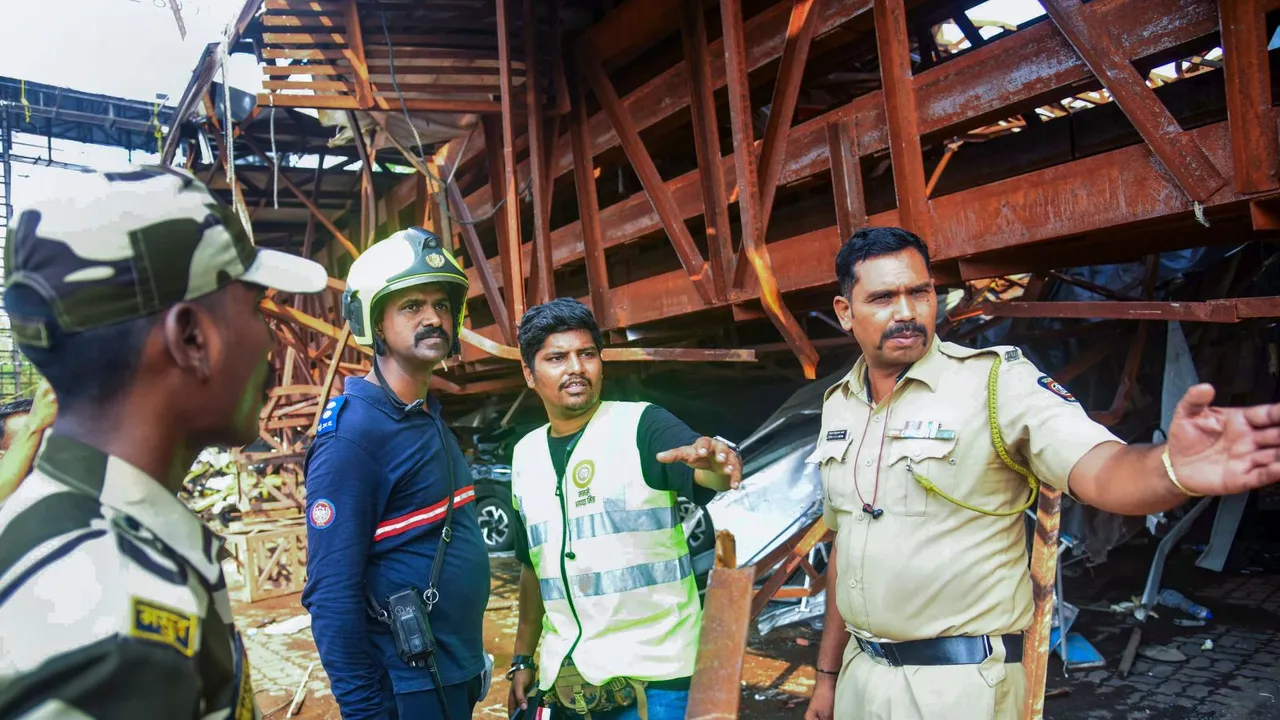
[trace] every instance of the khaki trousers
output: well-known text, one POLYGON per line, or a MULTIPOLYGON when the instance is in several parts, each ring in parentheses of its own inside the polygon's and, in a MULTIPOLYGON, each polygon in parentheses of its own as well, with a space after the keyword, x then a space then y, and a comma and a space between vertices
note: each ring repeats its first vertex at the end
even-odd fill
POLYGON ((851 639, 845 652, 842 669, 837 681, 834 720, 1021 720, 1025 695, 1026 679, 1021 663, 1004 663, 1005 652, 1003 646, 996 648, 994 654, 980 665, 922 666, 894 667, 863 652, 855 640, 851 639))

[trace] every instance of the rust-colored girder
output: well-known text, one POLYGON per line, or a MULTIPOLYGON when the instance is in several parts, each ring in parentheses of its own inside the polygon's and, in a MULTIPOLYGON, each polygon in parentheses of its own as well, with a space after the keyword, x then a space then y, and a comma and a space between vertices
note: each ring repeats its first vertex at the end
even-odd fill
MULTIPOLYGON (((520 226, 519 195, 515 149, 515 120, 513 108, 513 96, 515 92, 512 82, 510 47, 511 33, 509 13, 509 0, 494 0, 496 5, 501 103, 503 195, 506 199, 503 217, 497 221, 506 227, 505 235, 500 235, 499 258, 501 262, 504 292, 511 321, 518 324, 526 308, 524 281, 525 277, 520 226)), ((529 108, 529 112, 536 113, 538 108, 529 108)))
POLYGON ((910 46, 904 0, 875 0, 874 7, 877 46, 879 54, 885 110, 888 120, 888 129, 895 190, 898 203, 900 225, 918 235, 932 248, 929 215, 930 210, 926 191, 916 98, 916 89, 912 79, 910 46))
POLYGON ((1275 123, 1267 123, 1271 101, 1271 77, 1267 46, 1266 17, 1260 0, 1219 0, 1219 6, 1223 51, 1226 95, 1231 132, 1236 191, 1243 194, 1266 191, 1278 187, 1277 163, 1280 158, 1280 144, 1275 123))
MULTIPOLYGON (((793 0, 786 40, 770 105, 769 116, 760 150, 759 170, 761 228, 762 238, 766 235, 795 109, 810 47, 814 36, 816 23, 815 0, 793 0)), ((735 286, 740 286, 735 277, 735 286)))
MULTIPOLYGON (((534 0, 523 0, 525 55, 525 83, 527 99, 528 137, 530 141, 530 167, 532 186, 534 231, 533 236, 534 248, 530 290, 534 303, 548 302, 554 295, 554 278, 550 246, 549 194, 552 186, 548 180, 543 108, 536 44, 537 28, 534 0)), ((515 244, 516 252, 520 254, 520 244, 515 244)))
POLYGON ((709 573, 697 658, 689 693, 689 702, 685 717, 691 720, 718 720, 737 717, 741 695, 741 678, 746 656, 754 573, 752 567, 737 568, 731 551, 721 550, 732 537, 727 531, 718 531, 717 536, 717 563, 709 573))
MULTIPOLYGON (((934 213, 949 220, 936 225, 933 235, 934 259, 941 262, 1013 246, 1027 246, 1048 240, 1084 234, 1104 228, 1178 214, 1190 215, 1190 206, 1178 187, 1145 146, 1131 146, 931 200, 934 213), (1125 202, 1097 203, 1098 197, 1123 197, 1125 202)), ((838 228, 832 226, 770 243, 770 252, 775 264, 779 289, 785 292, 827 286, 834 282, 833 262, 840 243, 838 228)), ((679 271, 655 276, 612 289, 612 296, 620 324, 628 326, 682 315, 705 309, 679 271)), ((1231 162, 1225 121, 1191 131, 1219 166, 1229 171, 1231 162)), ((899 225, 896 209, 868 217, 869 225, 899 225)), ((1219 192, 1207 206, 1244 201, 1230 192, 1219 192)))
POLYGON ((1103 319, 1146 320, 1221 323, 1235 323, 1244 319, 1280 317, 1280 296, 1213 300, 1201 302, 1108 301, 1052 302, 1016 302, 986 304, 983 314, 1002 317, 1103 319))
POLYGON ((286 172, 280 172, 273 158, 263 152, 246 136, 239 139, 251 150, 265 161, 284 185, 312 214, 319 221, 328 229, 335 239, 353 258, 358 256, 360 252, 319 207, 289 178, 286 172))
POLYGON ((1026 677, 1026 694, 1022 716, 1027 720, 1040 720, 1043 716, 1044 697, 1056 584, 1061 513, 1061 491, 1043 484, 1038 495, 1037 517, 1030 569, 1034 606, 1032 621, 1025 634, 1023 666, 1026 677))
POLYGON ((610 294, 606 260, 600 224, 600 217, 592 154, 586 134, 586 121, 585 96, 580 75, 576 72, 569 83, 572 90, 570 117, 569 122, 573 153, 575 158, 575 186, 580 217, 579 226, 581 231, 590 298, 589 302, 599 325, 603 328, 609 329, 618 326, 610 294))
POLYGON ((720 141, 710 69, 711 60, 707 42, 703 2, 699 0, 683 0, 682 37, 685 58, 689 68, 689 90, 692 101, 690 107, 696 154, 700 177, 706 229, 709 262, 712 268, 712 283, 716 298, 727 299, 734 258, 726 194, 720 171, 720 141))
POLYGON ((1042 0, 1042 4, 1053 22, 1085 61, 1093 73, 1104 85, 1138 132, 1192 200, 1202 203, 1227 182, 1190 135, 1181 130, 1178 122, 1119 50, 1106 26, 1095 17, 1088 17, 1080 0, 1042 0))
POLYGON ((660 219, 684 268, 704 302, 712 303, 713 295, 707 273, 709 269, 681 216, 677 205, 640 137, 637 129, 600 62, 596 49, 589 42, 578 45, 578 58, 586 79, 621 140, 624 151, 660 219))
MULTIPOLYGON (((819 356, 805 332, 783 302, 765 240, 754 143, 752 129, 750 97, 746 66, 746 52, 743 27, 741 0, 722 0, 720 4, 723 28, 726 67, 729 81, 729 98, 739 205, 742 233, 740 254, 734 268, 745 267, 742 256, 749 262, 759 286, 759 295, 764 311, 794 352, 807 379, 815 379, 819 356)), ((734 287, 744 287, 738 281, 736 268, 734 287)), ((785 132, 780 139, 785 143, 785 132)))
MULTIPOLYGON (((1041 23, 915 76, 921 133, 928 134, 1007 115, 1007 107, 1055 94, 1064 88, 1091 79, 1089 69, 1058 31, 1048 23, 1041 23), (1002 93, 991 93, 991 87, 1002 87, 1002 93)), ((1130 60, 1173 48, 1218 29, 1215 0, 1107 0, 1088 5, 1107 24, 1130 60)), ((794 127, 788 138, 786 158, 780 183, 789 183, 821 172, 829 168, 827 125, 845 119, 855 119, 856 142, 863 157, 888 149, 884 105, 880 90, 794 127)), ((607 249, 663 227, 646 194, 639 193, 600 212, 603 246, 607 249)), ((693 171, 667 182, 684 219, 701 214, 700 171, 693 171)), ((552 260, 557 267, 583 258, 582 234, 578 223, 569 224, 552 232, 552 260)), ((722 182, 734 188, 736 170, 733 155, 722 158, 722 182)), ((648 85, 630 95, 628 104, 642 117, 647 107, 632 102, 648 85)), ((836 3, 828 2, 819 7, 819 19, 836 3)), ((943 223, 940 233, 956 229, 949 223, 943 223)), ((760 16, 747 23, 748 31, 760 16)), ((480 294, 473 279, 473 294, 480 294)), ((760 49, 753 45, 748 56, 760 49)))
POLYGON ((846 118, 828 124, 828 155, 831 164, 832 186, 836 209, 837 225, 841 242, 847 239, 858 229, 866 225, 867 220, 856 131, 855 120, 846 118))

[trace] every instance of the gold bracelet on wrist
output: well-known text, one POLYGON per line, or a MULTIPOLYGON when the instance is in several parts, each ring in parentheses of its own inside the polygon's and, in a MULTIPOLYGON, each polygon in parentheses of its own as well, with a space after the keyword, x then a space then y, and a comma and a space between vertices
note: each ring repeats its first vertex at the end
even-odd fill
POLYGON ((1190 497, 1202 497, 1202 495, 1197 493, 1191 492, 1180 483, 1172 466, 1169 454, 1168 446, 1166 445, 1162 453, 1161 458, 1168 477, 1174 486, 1182 493, 1190 497))

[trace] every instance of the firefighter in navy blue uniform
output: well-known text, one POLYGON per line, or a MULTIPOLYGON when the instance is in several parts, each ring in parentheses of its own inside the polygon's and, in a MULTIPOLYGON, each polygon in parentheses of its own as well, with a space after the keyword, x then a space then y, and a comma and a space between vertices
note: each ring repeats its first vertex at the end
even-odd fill
POLYGON ((488 689, 488 665, 482 639, 482 622, 489 591, 489 560, 478 523, 469 468, 453 434, 443 423, 439 402, 426 393, 433 369, 458 348, 457 331, 462 326, 468 282, 464 271, 435 235, 416 227, 396 233, 368 249, 351 265, 342 307, 356 342, 375 348, 372 373, 347 379, 343 394, 328 401, 307 458, 308 578, 301 601, 310 613, 320 657, 345 720, 369 718, 467 718, 488 689))

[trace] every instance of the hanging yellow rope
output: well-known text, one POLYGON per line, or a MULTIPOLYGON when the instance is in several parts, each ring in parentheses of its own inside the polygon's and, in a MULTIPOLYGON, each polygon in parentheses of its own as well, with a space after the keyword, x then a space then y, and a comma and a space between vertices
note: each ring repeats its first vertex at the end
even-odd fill
POLYGON ((30 104, 27 99, 25 93, 25 80, 21 80, 20 85, 20 99, 25 111, 25 122, 29 124, 31 121, 31 113, 30 104))
POLYGON ((1013 460, 1008 451, 998 425, 997 400, 997 379, 1002 360, 998 355, 990 371, 987 388, 988 419, 992 442, 997 453, 1006 466, 1025 478, 1030 488, 1029 496, 1023 504, 1012 510, 1000 511, 981 509, 957 499, 939 489, 932 481, 910 468, 911 475, 924 489, 962 508, 988 516, 1009 516, 1019 514, 1028 509, 1037 499, 1040 482, 1031 471, 1013 460))

